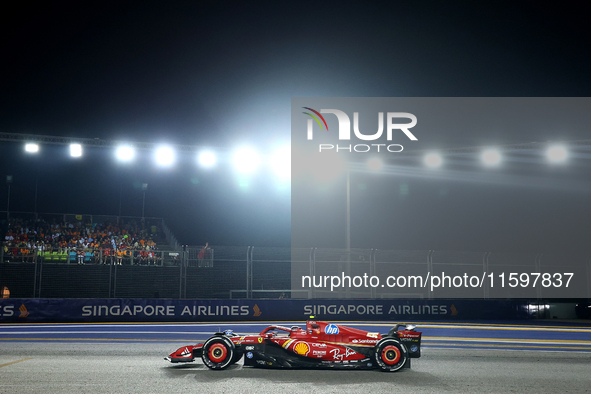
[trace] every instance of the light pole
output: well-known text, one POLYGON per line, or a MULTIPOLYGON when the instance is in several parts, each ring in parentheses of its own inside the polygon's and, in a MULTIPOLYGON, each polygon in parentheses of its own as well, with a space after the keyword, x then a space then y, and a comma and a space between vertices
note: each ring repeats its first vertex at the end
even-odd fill
POLYGON ((348 255, 351 247, 351 215, 350 192, 350 172, 351 172, 349 168, 347 168, 346 175, 346 248, 348 255))
POLYGON ((10 202, 11 184, 13 179, 12 175, 7 175, 6 180, 6 182, 8 186, 8 190, 7 207, 7 221, 9 218, 9 212, 10 202))
MULTIPOLYGON (((350 181, 350 176, 351 170, 349 166, 347 166, 346 173, 346 262, 346 275, 350 277, 351 271, 351 209, 350 196, 351 192, 350 181)), ((350 289, 348 286, 345 292, 346 298, 350 298, 350 289)))
MULTIPOLYGON (((351 173, 352 169, 349 163, 346 169, 346 249, 349 254, 351 247, 351 173)), ((383 167, 383 162, 377 158, 373 158, 368 161, 366 165, 368 170, 375 173, 380 171, 383 167)))
POLYGON ((36 179, 35 190, 35 200, 34 204, 35 220, 39 219, 38 218, 37 211, 37 206, 38 188, 38 179, 36 179))
POLYGON ((147 183, 143 183, 142 186, 143 197, 142 210, 142 222, 146 221, 145 220, 145 198, 146 192, 148 185, 147 183))
POLYGON ((120 190, 119 207, 117 223, 119 223, 120 217, 121 217, 122 205, 122 193, 123 185, 124 184, 120 183, 120 190))

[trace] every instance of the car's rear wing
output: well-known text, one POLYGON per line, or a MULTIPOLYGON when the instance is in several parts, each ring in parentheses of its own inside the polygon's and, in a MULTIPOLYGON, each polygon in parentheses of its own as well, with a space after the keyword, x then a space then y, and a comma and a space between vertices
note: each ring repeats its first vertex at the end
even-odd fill
POLYGON ((422 332, 415 331, 417 325, 411 324, 396 324, 389 332, 386 336, 397 338, 405 345, 409 352, 409 358, 419 358, 421 354, 421 342, 422 332))

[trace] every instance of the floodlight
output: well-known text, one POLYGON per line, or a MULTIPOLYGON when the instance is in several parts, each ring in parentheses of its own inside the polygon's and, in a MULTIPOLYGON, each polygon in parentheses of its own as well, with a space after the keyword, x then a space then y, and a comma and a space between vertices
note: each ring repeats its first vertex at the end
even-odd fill
POLYGON ((162 146, 156 149, 155 155, 155 159, 157 164, 161 166, 166 167, 171 166, 175 161, 175 153, 172 148, 166 146, 162 146))
POLYGON ((203 151, 199 153, 198 158, 198 164, 202 166, 208 168, 215 166, 217 161, 217 158, 214 152, 210 151, 203 151))
POLYGON ((501 156, 499 151, 495 149, 488 149, 484 151, 483 150, 481 157, 482 160, 485 165, 491 166, 499 164, 501 159, 501 156))
POLYGON ((275 152, 271 158, 271 164, 275 173, 281 178, 291 178, 291 147, 282 147, 275 152))
POLYGON ((378 158, 372 158, 367 161, 367 168, 373 171, 378 171, 382 169, 383 167, 383 162, 378 158))
POLYGON ((562 145, 553 145, 548 148, 546 152, 546 155, 549 161, 554 163, 558 163, 563 162, 567 159, 568 153, 566 147, 562 145))
POLYGON ((258 168, 260 160, 258 154, 253 150, 249 148, 243 148, 238 150, 234 153, 234 157, 233 162, 235 167, 238 172, 245 174, 254 172, 258 168))
POLYGON ((39 145, 35 143, 27 143, 25 146, 25 151, 31 153, 37 153, 39 150, 39 145))
POLYGON ((424 162, 428 167, 435 168, 441 166, 442 162, 442 156, 437 153, 430 153, 424 156, 424 162))
POLYGON ((129 145, 121 145, 123 146, 119 146, 116 150, 116 155, 117 159, 124 162, 128 162, 134 159, 135 155, 135 151, 133 147, 129 145))
POLYGON ((70 144, 70 155, 73 157, 81 157, 82 155, 82 146, 81 144, 73 143, 74 144, 70 144))
POLYGON ((248 190, 250 185, 250 180, 247 178, 242 177, 238 178, 238 187, 244 191, 248 190))

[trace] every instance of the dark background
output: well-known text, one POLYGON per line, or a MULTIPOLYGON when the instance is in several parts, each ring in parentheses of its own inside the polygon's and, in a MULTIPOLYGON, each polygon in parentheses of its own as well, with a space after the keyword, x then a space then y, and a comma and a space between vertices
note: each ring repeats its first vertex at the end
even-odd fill
MULTIPOLYGON (((583 4, 576 2, 420 2, 243 2, 215 1, 207 2, 51 2, 5 6, 2 13, 0 100, 0 132, 213 146, 224 152, 241 143, 248 143, 267 153, 290 138, 290 97, 335 97, 588 96, 591 84, 588 68, 588 32, 583 4)), ((105 149, 86 149, 86 156, 76 161, 62 156, 66 147, 44 147, 37 157, 26 157, 19 143, 1 142, 0 147, 0 175, 13 175, 10 211, 33 211, 36 179, 38 183, 38 212, 118 214, 120 197, 123 215, 141 216, 141 183, 149 183, 146 195, 146 216, 163 216, 181 243, 286 246, 290 244, 290 192, 278 188, 267 170, 259 173, 245 190, 237 185, 236 177, 223 165, 211 172, 197 168, 192 157, 182 156, 174 169, 155 169, 145 152, 133 166, 121 167, 105 149)), ((404 230, 387 239, 367 239, 353 233, 354 247, 529 250, 585 248, 590 235, 589 192, 548 188, 526 189, 510 186, 492 188, 473 181, 420 180, 412 177, 391 182, 366 180, 365 198, 400 200, 395 216, 404 230), (406 183, 414 198, 401 195, 401 184, 406 183), (503 210, 486 208, 497 203, 507 207, 503 210), (430 217, 428 226, 421 218, 430 217)), ((589 183, 585 160, 571 170, 554 170, 578 183, 589 183)), ((334 208, 333 232, 342 231, 342 194, 335 195, 327 206, 334 208)), ((527 137, 494 133, 497 143, 529 142, 527 137)), ((336 236, 328 245, 309 245, 344 247, 344 237, 336 236)), ((0 201, 6 201, 7 187, 0 187, 0 201)), ((447 149, 454 138, 440 138, 447 149)), ((353 223, 367 220, 353 216, 353 223)))

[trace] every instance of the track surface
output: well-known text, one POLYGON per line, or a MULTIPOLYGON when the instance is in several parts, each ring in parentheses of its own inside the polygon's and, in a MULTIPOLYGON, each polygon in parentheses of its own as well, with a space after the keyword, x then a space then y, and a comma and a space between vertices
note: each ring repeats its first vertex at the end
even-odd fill
MULTIPOLYGON (((0 393, 165 393, 209 392, 220 393, 282 393, 305 392, 349 393, 370 392, 379 393, 395 391, 413 393, 468 392, 494 393, 519 392, 591 392, 591 326, 522 325, 510 324, 493 325, 425 323, 418 325, 424 336, 422 358, 413 361, 412 369, 396 373, 384 373, 377 371, 264 370, 242 367, 242 362, 224 371, 210 371, 199 362, 174 366, 161 359, 176 348, 208 337, 219 328, 232 328, 238 333, 253 333, 261 331, 265 324, 220 323, 216 324, 130 324, 0 325, 0 393)), ((347 323, 352 326, 373 331, 386 332, 390 325, 347 323)))

